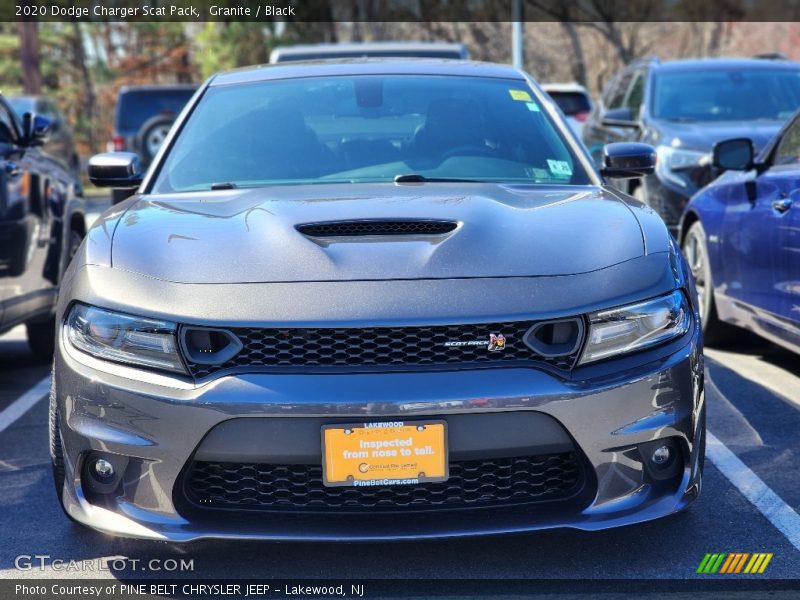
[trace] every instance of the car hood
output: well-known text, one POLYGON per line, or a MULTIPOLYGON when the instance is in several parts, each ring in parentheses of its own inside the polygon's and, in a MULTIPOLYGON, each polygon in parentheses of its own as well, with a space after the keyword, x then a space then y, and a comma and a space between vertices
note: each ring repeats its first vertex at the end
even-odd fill
POLYGON ((701 151, 711 151, 715 143, 723 140, 742 137, 750 138, 753 142, 756 151, 760 151, 774 136, 781 128, 784 122, 768 120, 764 121, 704 123, 669 123, 662 130, 661 144, 701 151))
POLYGON ((642 256, 644 252, 643 232, 630 207, 599 187, 426 183, 411 184, 275 186, 267 188, 159 195, 143 195, 131 200, 131 205, 114 231, 111 254, 112 267, 167 281, 190 283, 231 283, 552 276, 590 272, 642 256), (345 237, 311 237, 298 231, 297 225, 364 220, 416 221, 432 220, 453 222, 456 228, 444 234, 368 235, 345 237))

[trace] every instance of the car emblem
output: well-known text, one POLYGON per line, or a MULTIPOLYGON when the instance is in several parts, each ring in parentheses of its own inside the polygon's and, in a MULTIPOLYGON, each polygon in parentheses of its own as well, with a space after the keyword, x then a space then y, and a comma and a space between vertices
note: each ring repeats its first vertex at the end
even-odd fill
POLYGON ((489 334, 488 345, 486 338, 469 340, 450 340, 443 343, 444 347, 469 347, 486 346, 488 351, 493 352, 500 351, 504 349, 506 345, 506 339, 504 335, 500 334, 489 334))
POLYGON ((500 334, 490 334, 490 337, 488 347, 488 351, 493 352, 500 351, 504 349, 506 344, 506 339, 504 335, 500 334))

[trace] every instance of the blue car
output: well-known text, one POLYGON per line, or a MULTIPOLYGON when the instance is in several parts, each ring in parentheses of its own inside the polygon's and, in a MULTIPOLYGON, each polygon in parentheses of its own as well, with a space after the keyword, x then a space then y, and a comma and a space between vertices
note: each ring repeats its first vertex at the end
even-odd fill
POLYGON ((704 338, 707 344, 722 343, 737 331, 736 327, 745 328, 795 352, 800 352, 800 112, 798 112, 759 154, 755 154, 752 141, 747 138, 732 139, 715 144, 712 161, 715 167, 725 172, 695 195, 684 212, 680 229, 680 241, 696 281, 704 338))

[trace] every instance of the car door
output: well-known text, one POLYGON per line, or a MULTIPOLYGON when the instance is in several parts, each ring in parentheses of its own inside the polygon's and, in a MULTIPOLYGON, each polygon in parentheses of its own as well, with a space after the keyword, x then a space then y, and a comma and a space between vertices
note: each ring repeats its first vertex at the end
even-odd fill
POLYGON ((626 70, 621 72, 612 80, 583 130, 583 140, 596 165, 600 166, 602 162, 602 150, 604 145, 611 142, 630 141, 636 132, 630 128, 611 126, 604 122, 604 115, 609 110, 624 107, 628 93, 635 71, 631 70, 626 70))
POLYGON ((771 158, 771 167, 761 176, 767 181, 774 183, 777 197, 772 199, 769 219, 774 226, 771 241, 772 253, 773 291, 770 309, 790 327, 784 333, 792 338, 787 340, 800 346, 800 113, 784 130, 771 158))
MULTIPOLYGON (((796 117, 785 128, 767 159, 768 167, 759 174, 755 172, 730 190, 721 231, 723 263, 726 295, 745 304, 759 315, 760 325, 774 335, 791 338, 799 334, 800 314, 800 117, 796 117), (794 325, 786 328, 781 325, 782 320, 794 325)), ((800 343, 799 339, 788 340, 795 344, 800 343)))
POLYGON ((4 305, 3 320, 4 325, 12 324, 46 309, 53 304, 53 284, 46 279, 48 253, 50 249, 51 231, 50 209, 40 173, 38 151, 26 151, 20 144, 20 127, 15 115, 5 101, 0 100, 0 297, 4 305))

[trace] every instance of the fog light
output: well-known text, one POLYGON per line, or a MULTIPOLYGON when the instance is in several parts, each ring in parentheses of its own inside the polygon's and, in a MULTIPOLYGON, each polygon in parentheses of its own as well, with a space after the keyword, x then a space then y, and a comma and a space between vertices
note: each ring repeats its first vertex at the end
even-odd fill
POLYGON ((97 477, 101 479, 108 479, 114 476, 114 470, 113 466, 110 462, 102 458, 95 461, 93 466, 94 472, 97 477))
POLYGON ((668 445, 662 445, 654 450, 651 457, 652 462, 657 465, 662 466, 666 464, 670 460, 671 456, 671 451, 668 445))

